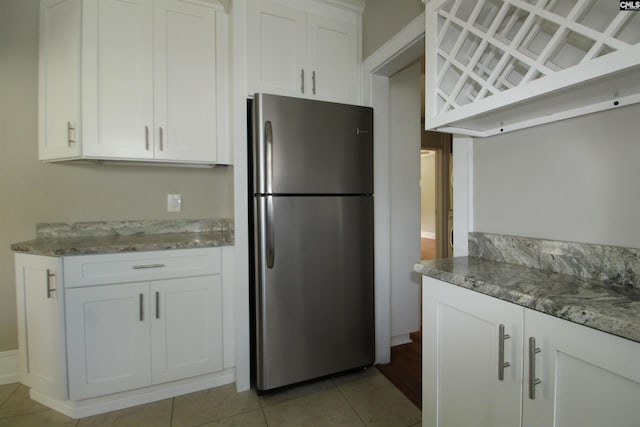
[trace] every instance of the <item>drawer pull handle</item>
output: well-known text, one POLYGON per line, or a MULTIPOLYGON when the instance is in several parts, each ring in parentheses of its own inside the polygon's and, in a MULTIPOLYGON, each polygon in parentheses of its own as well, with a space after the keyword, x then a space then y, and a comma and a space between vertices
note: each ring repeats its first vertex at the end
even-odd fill
POLYGON ((529 340, 529 399, 534 400, 536 395, 535 390, 536 385, 540 385, 542 381, 538 378, 536 378, 536 363, 535 358, 536 354, 540 353, 541 349, 538 347, 536 347, 536 341, 534 337, 530 337, 529 340))
POLYGON ((498 377, 499 381, 504 381, 504 370, 506 367, 510 367, 510 363, 505 361, 505 350, 504 345, 506 340, 510 338, 510 334, 505 334, 505 325, 500 323, 499 327, 499 331, 498 346, 499 346, 498 353, 498 377))
POLYGON ((55 277, 55 273, 53 272, 49 269, 47 269, 46 272, 47 277, 46 278, 46 291, 47 299, 51 299, 51 294, 57 290, 51 286, 51 278, 55 277))
POLYGON ((68 121, 67 124, 67 134, 68 146, 70 146, 74 143, 76 142, 76 124, 68 121))
POLYGON ((312 91, 313 95, 316 95, 316 72, 314 71, 312 71, 312 91))
POLYGON ((148 264, 144 265, 136 265, 131 268, 135 270, 140 269, 145 269, 162 268, 166 266, 165 264, 148 264))
POLYGON ((159 292, 155 292, 155 297, 156 319, 160 319, 160 296, 159 292))

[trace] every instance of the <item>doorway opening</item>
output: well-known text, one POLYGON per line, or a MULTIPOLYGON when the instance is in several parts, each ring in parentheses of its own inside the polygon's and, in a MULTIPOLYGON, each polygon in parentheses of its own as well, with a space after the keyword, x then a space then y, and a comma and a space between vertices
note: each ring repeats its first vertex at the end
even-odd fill
POLYGON ((424 70, 424 60, 418 60, 389 77, 389 89, 390 109, 389 115, 391 144, 389 152, 391 201, 391 262, 391 333, 390 363, 379 364, 378 369, 407 397, 417 406, 421 407, 422 382, 421 363, 422 358, 421 285, 408 278, 407 272, 413 263, 421 259, 443 258, 452 256, 452 187, 451 183, 452 163, 452 135, 438 132, 424 132, 424 71, 420 71, 420 61, 424 70))
POLYGON ((452 171, 453 158, 451 134, 423 130, 421 135, 420 154, 420 188, 421 222, 420 226, 421 250, 421 260, 452 257, 453 253, 453 216, 452 171))

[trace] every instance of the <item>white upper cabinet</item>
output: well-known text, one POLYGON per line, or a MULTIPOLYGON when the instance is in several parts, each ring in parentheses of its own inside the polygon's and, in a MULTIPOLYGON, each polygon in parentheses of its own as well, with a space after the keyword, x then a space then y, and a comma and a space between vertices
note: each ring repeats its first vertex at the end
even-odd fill
POLYGON ((61 1, 43 1, 41 5, 40 18, 39 95, 39 145, 40 159, 65 158, 72 158, 80 155, 80 147, 76 140, 81 131, 80 114, 80 69, 81 29, 80 25, 82 10, 80 0, 63 0, 61 1))
POLYGON ((82 151, 84 156, 95 158, 117 158, 154 159, 152 134, 153 130, 153 70, 153 3, 149 0, 122 1, 118 0, 83 1, 84 15, 83 24, 83 80, 83 130, 82 151))
POLYGON ((304 12, 266 1, 252 0, 250 4, 248 28, 249 34, 249 79, 251 92, 265 92, 296 96, 304 95, 304 70, 306 63, 306 16, 304 12))
POLYGON ((260 92, 341 102, 358 103, 360 98, 358 71, 361 55, 359 47, 363 4, 355 1, 347 2, 302 1, 294 3, 283 1, 279 3, 262 0, 249 0, 248 39, 249 90, 251 94, 260 92), (342 7, 336 7, 336 3, 340 3, 342 7))
POLYGON ((311 71, 311 95, 322 99, 351 101, 356 103, 358 95, 358 66, 359 62, 356 43, 358 39, 355 26, 317 16, 308 16, 308 53, 307 58, 308 66, 311 71))
POLYGON ((216 159, 216 129, 216 101, 217 97, 216 78, 216 14, 214 10, 175 0, 165 0, 157 3, 164 6, 156 8, 155 31, 155 79, 156 85, 155 100, 155 156, 159 159, 188 161, 200 158, 216 159))
POLYGON ((171 0, 67 0, 57 1, 45 0, 42 4, 41 22, 40 101, 41 107, 40 160, 98 159, 207 164, 230 163, 228 127, 226 112, 228 100, 227 16, 221 6, 211 3, 171 0), (63 109, 56 109, 59 102, 63 109))
POLYGON ((476 136, 488 136, 603 110, 640 102, 640 13, 619 9, 619 3, 596 0, 565 0, 543 1, 506 0, 433 0, 426 5, 426 128, 476 136))

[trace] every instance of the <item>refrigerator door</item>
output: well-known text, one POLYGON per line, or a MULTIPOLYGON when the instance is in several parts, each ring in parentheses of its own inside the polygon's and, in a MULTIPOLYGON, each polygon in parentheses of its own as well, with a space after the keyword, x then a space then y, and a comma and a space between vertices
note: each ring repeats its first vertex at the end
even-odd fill
POLYGON ((255 193, 262 194, 373 194, 372 150, 373 124, 372 108, 263 94, 256 94, 254 98, 253 118, 254 122, 254 147, 255 193))
POLYGON ((370 364, 374 363, 373 231, 372 197, 365 196, 335 197, 284 197, 260 196, 255 198, 257 213, 257 245, 256 317, 257 389, 266 390, 370 364))

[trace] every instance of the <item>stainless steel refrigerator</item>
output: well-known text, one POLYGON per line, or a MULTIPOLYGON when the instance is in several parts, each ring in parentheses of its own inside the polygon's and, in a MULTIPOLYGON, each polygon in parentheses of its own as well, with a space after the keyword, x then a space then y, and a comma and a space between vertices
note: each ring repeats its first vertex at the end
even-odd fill
POLYGON ((251 231, 253 242, 252 265, 252 351, 255 385, 260 392, 372 364, 374 360, 373 195, 373 112, 371 108, 256 93, 251 105, 251 150, 250 193, 253 206, 251 231))

